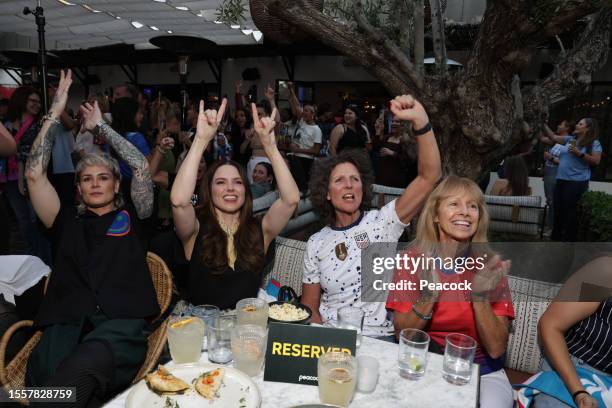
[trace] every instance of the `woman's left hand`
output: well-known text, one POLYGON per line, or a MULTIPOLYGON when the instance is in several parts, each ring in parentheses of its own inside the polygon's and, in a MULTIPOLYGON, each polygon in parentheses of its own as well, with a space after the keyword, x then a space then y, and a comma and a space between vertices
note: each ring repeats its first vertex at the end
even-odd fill
POLYGON ((72 73, 70 69, 66 70, 60 70, 60 81, 58 86, 55 90, 52 102, 50 109, 50 113, 56 118, 57 118, 63 113, 66 106, 67 101, 68 97, 68 92, 72 83, 72 73))
POLYGON ((511 260, 502 261, 499 255, 496 255, 486 263, 483 268, 476 273, 472 282, 472 294, 477 295, 486 295, 486 293, 495 289, 502 278, 506 276, 509 271, 511 266, 511 260))
POLYGON ((267 117, 259 118, 255 104, 252 104, 252 112, 254 125, 254 129, 264 149, 274 147, 276 147, 276 143, 274 130, 276 125, 276 123, 273 119, 276 115, 277 112, 276 107, 273 111, 271 117, 267 117))
POLYGON ((580 156, 581 154, 581 153, 574 145, 570 145, 568 148, 568 152, 569 152, 575 155, 576 156, 580 156))

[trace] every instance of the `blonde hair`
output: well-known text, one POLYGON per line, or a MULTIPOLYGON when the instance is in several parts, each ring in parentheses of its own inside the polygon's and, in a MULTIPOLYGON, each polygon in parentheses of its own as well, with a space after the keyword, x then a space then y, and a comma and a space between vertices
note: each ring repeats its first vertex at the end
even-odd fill
MULTIPOLYGON (((419 247, 424 253, 429 254, 436 252, 440 238, 438 228, 435 221, 441 202, 446 199, 454 195, 465 193, 472 197, 477 203, 479 214, 477 229, 471 240, 474 243, 488 243, 487 233, 490 220, 489 214, 485 203, 484 196, 478 185, 470 179, 451 175, 443 179, 440 183, 431 193, 425 203, 419 217, 416 233, 416 241, 419 247)), ((488 252, 488 245, 480 245, 481 248, 488 252)))
MULTIPOLYGON (((106 153, 89 153, 82 158, 78 163, 75 170, 75 180, 77 185, 80 181, 80 176, 85 169, 92 166, 102 166, 108 168, 115 180, 121 180, 121 174, 119 164, 116 159, 115 159, 106 153)), ((116 208, 120 208, 125 204, 120 190, 115 196, 114 203, 116 208)), ((87 208, 85 204, 81 201, 77 207, 78 214, 83 214, 87 208)))

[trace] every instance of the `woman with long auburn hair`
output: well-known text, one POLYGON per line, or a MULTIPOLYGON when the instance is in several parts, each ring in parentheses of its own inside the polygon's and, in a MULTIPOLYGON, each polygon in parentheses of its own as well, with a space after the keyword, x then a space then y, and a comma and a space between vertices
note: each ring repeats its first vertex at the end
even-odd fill
POLYGON ((487 242, 489 219, 483 195, 477 184, 466 178, 448 176, 434 190, 428 198, 420 215, 414 244, 404 254, 411 258, 421 258, 429 260, 415 269, 397 269, 393 278, 394 282, 413 281, 416 285, 414 290, 394 290, 389 293, 386 308, 394 311, 394 327, 398 338, 403 329, 411 328, 426 331, 431 337, 430 350, 443 352, 447 334, 458 333, 472 337, 477 343, 475 361, 480 364, 481 385, 480 402, 481 407, 510 408, 513 404, 513 392, 503 368, 509 330, 509 321, 515 318, 507 282, 504 277, 510 267, 510 261, 503 261, 489 249, 487 242), (430 283, 456 284, 457 290, 431 290, 429 285, 420 290, 422 279, 430 283), (464 282, 470 283, 471 289, 464 282))
POLYGON ((191 201, 196 182, 197 168, 205 149, 215 136, 228 102, 224 99, 218 112, 214 110, 204 111, 204 103, 200 102, 196 135, 189 152, 179 170, 171 192, 171 198, 176 232, 182 243, 186 259, 190 262, 189 285, 189 300, 194 304, 214 304, 221 308, 232 308, 242 298, 255 297, 262 282, 264 267, 273 254, 272 242, 289 221, 300 199, 299 191, 276 145, 274 132, 275 122, 270 118, 260 118, 253 103, 252 107, 255 132, 267 156, 270 160, 277 180, 280 197, 270 208, 260 222, 252 216, 252 197, 246 173, 240 165, 234 162, 217 162, 211 166, 205 175, 202 202, 198 217, 191 201))

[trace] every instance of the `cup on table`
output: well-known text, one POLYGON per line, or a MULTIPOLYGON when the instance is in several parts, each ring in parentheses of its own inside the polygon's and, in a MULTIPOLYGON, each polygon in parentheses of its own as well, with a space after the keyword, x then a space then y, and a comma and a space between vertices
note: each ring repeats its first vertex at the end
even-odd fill
POLYGON ((379 362, 374 357, 368 356, 359 356, 357 359, 358 362, 357 389, 362 392, 366 393, 370 393, 374 391, 378 382, 379 372, 379 362))
POLYGON ((236 305, 237 319, 238 325, 252 324, 261 326, 265 328, 267 325, 269 309, 269 305, 265 300, 256 298, 248 298, 240 300, 236 305))
POLYGON ((400 333, 399 346, 398 363, 401 377, 413 380, 418 380, 424 376, 426 370, 428 358, 428 349, 430 340, 430 336, 424 331, 416 329, 403 329, 400 333))
POLYGON ((452 384, 461 385, 467 384, 471 378, 473 361, 476 349, 476 342, 472 337, 457 333, 452 333, 446 336, 446 343, 443 364, 443 378, 452 384))
MULTIPOLYGON (((200 305, 191 307, 191 315, 199 317, 203 321, 205 328, 205 334, 206 332, 206 327, 210 325, 213 319, 220 315, 220 310, 217 306, 211 305, 200 305)), ((207 336, 204 334, 202 346, 202 351, 207 351, 207 336)))
POLYGON ((174 316, 170 318, 167 333, 169 348, 172 359, 176 364, 197 362, 201 355, 201 347, 204 335, 204 324, 200 318, 193 316, 174 316))
POLYGON ((328 352, 320 356, 318 360, 318 382, 319 394, 321 403, 330 404, 344 407, 348 407, 354 393, 357 381, 357 363, 355 358, 348 353, 340 352, 328 352))
POLYGON ((235 365, 237 369, 252 377, 256 376, 261 372, 264 363, 267 340, 267 330, 259 325, 237 325, 233 330, 231 336, 231 347, 235 365))
POLYGON ((233 357, 231 347, 231 335, 232 331, 236 325, 236 320, 235 316, 218 316, 210 321, 206 331, 207 331, 208 358, 213 363, 226 364, 232 361, 233 357))
POLYGON ((361 343, 361 341, 364 319, 364 313, 362 309, 357 307, 345 306, 346 307, 339 308, 337 312, 338 320, 337 327, 345 329, 356 330, 357 332, 357 339, 356 346, 359 347, 361 343))

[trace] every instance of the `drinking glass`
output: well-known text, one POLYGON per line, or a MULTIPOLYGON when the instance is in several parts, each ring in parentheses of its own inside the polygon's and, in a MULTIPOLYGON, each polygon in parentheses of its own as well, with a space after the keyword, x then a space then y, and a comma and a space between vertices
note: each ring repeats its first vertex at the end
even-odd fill
POLYGON ((446 336, 446 342, 443 365, 443 378, 452 384, 461 385, 467 384, 471 378, 473 361, 476 349, 476 341, 469 336, 457 333, 452 333, 446 336))
POLYGON ((357 387, 359 391, 366 393, 370 393, 374 391, 376 387, 378 381, 379 371, 379 363, 377 359, 373 357, 369 356, 360 356, 357 358, 358 362, 358 366, 357 387))
POLYGON ((207 329, 208 351, 208 360, 214 363, 226 364, 232 361, 233 357, 231 347, 231 334, 233 329, 236 324, 236 320, 234 316, 219 316, 211 320, 211 321, 207 329))
POLYGON ((231 347, 235 365, 237 369, 252 377, 257 376, 260 372, 264 363, 267 340, 267 330, 259 325, 238 325, 233 330, 231 336, 231 347))
POLYGON ((403 329, 400 333, 399 351, 398 358, 398 363, 401 377, 413 380, 418 380, 424 376, 426 370, 428 358, 428 349, 430 340, 430 336, 424 331, 416 329, 403 329))
MULTIPOLYGON (((211 305, 200 305, 191 307, 191 315, 199 317, 203 321, 205 328, 205 334, 206 332, 206 327, 210 325, 213 319, 220 315, 220 310, 217 306, 211 305)), ((207 351, 207 338, 206 333, 203 338, 202 351, 207 351)))
POLYGON ((263 327, 267 327, 269 305, 265 300, 256 298, 247 298, 239 301, 236 306, 238 324, 242 325, 247 324, 255 324, 263 327))
POLYGON ((361 343, 362 334, 364 318, 364 311, 360 308, 347 306, 339 309, 337 313, 338 317, 338 328, 348 329, 357 331, 357 337, 356 346, 359 347, 361 343))
POLYGON ((347 408, 353 396, 357 380, 357 364, 355 358, 348 353, 340 352, 328 352, 320 356, 318 360, 318 386, 321 403, 330 404, 347 408))
POLYGON ((173 361, 178 364, 185 363, 190 363, 197 362, 201 355, 201 347, 204 334, 204 324, 200 318, 193 316, 174 316, 170 318, 167 334, 170 353, 173 361))

